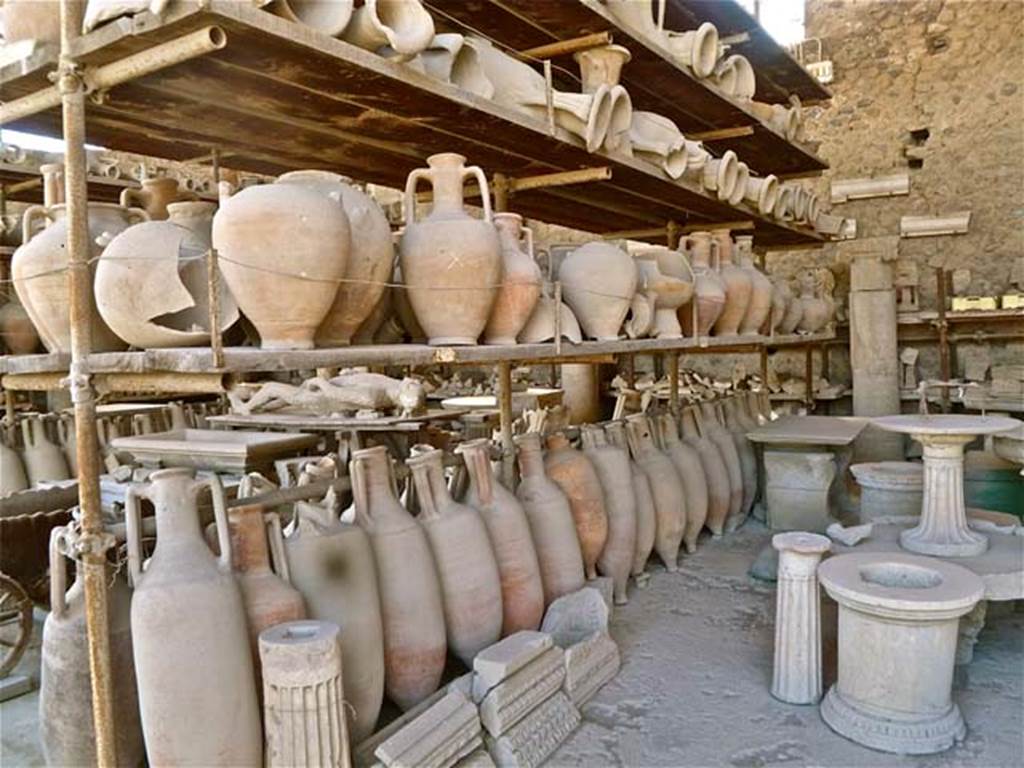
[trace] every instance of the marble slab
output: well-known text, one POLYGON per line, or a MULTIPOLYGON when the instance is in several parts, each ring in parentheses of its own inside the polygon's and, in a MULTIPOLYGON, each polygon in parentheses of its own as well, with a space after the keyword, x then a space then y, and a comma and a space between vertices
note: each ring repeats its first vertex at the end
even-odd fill
POLYGON ((792 445, 796 446, 809 445, 842 446, 850 445, 870 421, 866 417, 810 416, 786 416, 762 426, 747 433, 747 437, 754 442, 772 445, 792 445))

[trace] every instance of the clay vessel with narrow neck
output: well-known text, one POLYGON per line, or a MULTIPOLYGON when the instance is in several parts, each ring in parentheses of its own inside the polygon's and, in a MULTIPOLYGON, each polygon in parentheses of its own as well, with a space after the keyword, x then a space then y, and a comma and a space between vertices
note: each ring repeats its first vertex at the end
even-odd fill
POLYGON ((742 509, 744 488, 742 467, 739 455, 732 435, 722 424, 719 420, 716 406, 711 402, 700 403, 699 418, 699 427, 702 433, 711 439, 719 449, 728 472, 730 488, 730 496, 729 517, 735 517, 740 515, 742 509))
POLYGON ((539 266, 534 260, 532 230, 522 226, 522 216, 514 213, 495 213, 494 225, 497 230, 501 246, 503 276, 484 334, 484 343, 499 345, 513 345, 530 317, 540 297, 542 285, 542 274, 539 266), (521 242, 525 238, 525 250, 521 242))
POLYGON ((669 573, 678 570, 677 562, 679 549, 685 532, 687 515, 685 492, 679 475, 671 459, 657 448, 648 418, 642 414, 634 414, 626 418, 627 437, 633 457, 644 471, 650 483, 656 515, 656 534, 654 548, 669 573))
POLYGON ((757 458, 751 441, 746 437, 747 425, 743 423, 738 413, 739 400, 735 397, 729 397, 720 403, 719 415, 725 426, 732 435, 740 461, 743 484, 743 497, 740 513, 727 519, 726 530, 731 532, 743 524, 750 512, 757 494, 758 484, 757 458))
POLYGON ((686 496, 686 507, 687 515, 684 541, 687 552, 692 553, 696 550, 698 537, 706 522, 709 504, 708 485, 699 454, 695 448, 680 440, 675 417, 668 412, 652 418, 660 437, 662 449, 672 460, 682 480, 686 496))
POLYGON ((739 327, 739 334, 744 335, 759 335, 767 319, 772 307, 773 286, 769 278, 756 267, 754 261, 752 236, 737 236, 736 241, 736 253, 741 267, 746 270, 751 279, 752 288, 748 307, 739 327))
POLYGON ((707 484, 708 492, 708 509, 705 525, 714 536, 720 536, 724 529, 725 523, 729 515, 731 500, 731 489, 728 470, 720 450, 710 438, 698 430, 696 409, 692 406, 683 409, 680 420, 681 435, 684 442, 690 445, 697 451, 707 484))
POLYGON ((751 278, 747 271, 733 262, 733 242, 729 229, 712 230, 712 235, 719 244, 720 264, 720 274, 725 286, 726 298, 724 309, 713 327, 716 336, 729 336, 736 335, 748 309, 753 288, 751 278))
POLYGON ((604 428, 609 444, 625 452, 629 459, 632 491, 635 505, 636 526, 635 542, 630 570, 630 575, 639 576, 645 572, 647 562, 654 548, 657 520, 650 483, 645 472, 630 455, 624 422, 609 422, 604 428))
POLYGON ((718 241, 714 240, 709 232, 694 232, 683 238, 679 246, 687 256, 694 272, 694 290, 693 299, 678 310, 678 315, 685 335, 690 337, 695 336, 707 336, 724 309, 726 298, 725 284, 718 272, 718 267, 720 258, 718 241), (696 315, 696 323, 694 323, 694 311, 696 315))

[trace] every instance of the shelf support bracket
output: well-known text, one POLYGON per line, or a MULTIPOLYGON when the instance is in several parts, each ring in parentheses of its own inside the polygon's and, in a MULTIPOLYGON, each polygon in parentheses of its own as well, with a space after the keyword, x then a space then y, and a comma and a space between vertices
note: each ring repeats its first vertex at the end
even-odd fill
POLYGON ((515 446, 513 441, 512 418, 512 397, 511 362, 503 361, 498 364, 498 396, 500 420, 501 451, 502 461, 502 478, 503 484, 510 492, 514 492, 514 480, 515 446))

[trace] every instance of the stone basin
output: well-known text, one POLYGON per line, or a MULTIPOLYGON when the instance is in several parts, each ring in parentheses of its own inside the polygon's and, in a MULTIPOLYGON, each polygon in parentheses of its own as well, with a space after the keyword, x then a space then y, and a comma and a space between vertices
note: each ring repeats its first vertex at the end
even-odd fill
POLYGON ((871 420, 872 424, 884 430, 908 434, 927 435, 979 435, 1005 432, 1021 426, 1021 422, 1007 417, 960 414, 924 414, 920 415, 905 415, 876 417, 871 420))

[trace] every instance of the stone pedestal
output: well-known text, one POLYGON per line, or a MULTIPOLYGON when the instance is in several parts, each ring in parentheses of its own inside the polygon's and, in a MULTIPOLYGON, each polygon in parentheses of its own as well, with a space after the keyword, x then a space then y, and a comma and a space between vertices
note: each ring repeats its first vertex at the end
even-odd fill
POLYGON ((820 699, 822 692, 820 611, 820 596, 816 570, 823 554, 831 549, 828 537, 810 533, 795 532, 774 535, 772 545, 779 553, 775 626, 774 666, 771 693, 776 699, 793 704, 814 704, 820 699))
POLYGON ((863 745, 883 751, 905 754, 926 754, 945 750, 964 737, 967 729, 958 707, 951 698, 959 618, 971 611, 983 595, 984 585, 978 576, 958 565, 934 559, 902 554, 856 553, 832 557, 819 566, 818 577, 830 596, 838 602, 838 678, 821 703, 821 717, 836 732, 863 745))
POLYGON ((914 462, 896 461, 856 463, 849 468, 861 489, 859 515, 861 522, 867 523, 879 517, 908 516, 920 516, 923 497, 923 465, 914 462))
POLYGON ((836 474, 836 467, 832 452, 789 452, 765 450, 764 457, 766 480, 766 499, 768 526, 774 530, 799 530, 823 532, 833 520, 830 513, 831 486, 836 474))

